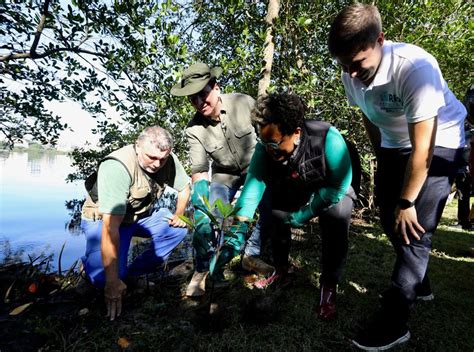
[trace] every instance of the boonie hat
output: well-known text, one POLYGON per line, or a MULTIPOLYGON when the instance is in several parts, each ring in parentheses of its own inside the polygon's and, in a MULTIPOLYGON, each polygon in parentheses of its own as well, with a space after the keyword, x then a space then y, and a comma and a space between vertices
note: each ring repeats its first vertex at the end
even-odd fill
POLYGON ((208 83, 212 78, 218 78, 221 74, 223 70, 219 67, 215 67, 211 69, 208 65, 204 63, 199 62, 192 65, 185 70, 182 75, 180 82, 173 86, 171 90, 171 94, 178 96, 187 96, 195 94, 201 91, 208 83))

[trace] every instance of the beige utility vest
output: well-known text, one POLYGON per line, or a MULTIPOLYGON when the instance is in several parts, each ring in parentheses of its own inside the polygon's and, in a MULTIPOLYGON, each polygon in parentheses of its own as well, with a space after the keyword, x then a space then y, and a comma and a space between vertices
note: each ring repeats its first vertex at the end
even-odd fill
MULTIPOLYGON (((104 158, 101 162, 109 159, 113 159, 122 163, 129 173, 131 180, 131 184, 127 204, 127 208, 123 223, 132 223, 143 217, 148 216, 156 201, 160 197, 164 190, 165 185, 160 184, 149 176, 139 165, 136 153, 133 145, 128 145, 113 152, 104 158)), ((86 188, 88 192, 85 202, 82 209, 82 217, 92 220, 99 220, 103 217, 99 210, 99 203, 97 191, 97 173, 95 173, 86 180, 86 188)), ((170 157, 163 168, 158 173, 169 172, 175 169, 174 164, 174 160, 170 157)), ((163 177, 158 178, 163 179, 163 177)))

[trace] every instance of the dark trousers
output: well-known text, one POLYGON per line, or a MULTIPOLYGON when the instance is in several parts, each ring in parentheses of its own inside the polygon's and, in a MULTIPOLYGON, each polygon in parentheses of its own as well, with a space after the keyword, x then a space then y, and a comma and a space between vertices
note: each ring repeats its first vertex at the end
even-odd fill
POLYGON ((378 168, 376 178, 376 194, 379 207, 382 226, 385 232, 389 237, 396 253, 396 261, 392 275, 391 291, 384 298, 382 309, 386 310, 388 314, 393 315, 400 319, 403 324, 407 322, 409 310, 416 298, 416 290, 421 285, 427 270, 429 255, 432 244, 432 238, 440 219, 453 182, 461 161, 462 149, 452 149, 436 147, 427 178, 416 200, 415 206, 419 222, 426 232, 424 234, 418 233, 420 240, 410 239, 410 244, 406 245, 399 234, 394 233, 395 210, 403 184, 407 162, 411 152, 410 148, 396 149, 389 149, 383 148, 378 159, 378 168))
MULTIPOLYGON (((338 203, 319 215, 319 221, 322 239, 322 268, 321 283, 326 284, 337 284, 341 277, 346 262, 348 247, 348 235, 353 205, 353 199, 355 196, 351 186, 346 196, 338 203)), ((274 263, 277 269, 284 269, 288 267, 288 260, 291 244, 291 230, 290 226, 284 224, 283 220, 273 217, 271 234, 274 263)), ((302 197, 298 197, 296 192, 291 196, 281 196, 285 193, 291 194, 291 187, 284 192, 281 190, 275 190, 279 195, 272 198, 273 208, 290 212, 298 210, 300 207, 305 205, 311 193, 306 192, 307 196, 302 197)))

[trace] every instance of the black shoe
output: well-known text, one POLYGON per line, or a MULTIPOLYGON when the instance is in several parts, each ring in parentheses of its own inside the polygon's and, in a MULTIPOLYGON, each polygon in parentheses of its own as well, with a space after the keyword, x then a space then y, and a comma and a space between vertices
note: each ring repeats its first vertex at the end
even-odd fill
POLYGON ((406 342, 410 339, 411 335, 407 327, 405 326, 393 327, 395 326, 390 327, 384 324, 378 323, 374 323, 368 328, 360 332, 352 341, 353 344, 360 349, 368 351, 380 351, 387 350, 395 346, 406 342))

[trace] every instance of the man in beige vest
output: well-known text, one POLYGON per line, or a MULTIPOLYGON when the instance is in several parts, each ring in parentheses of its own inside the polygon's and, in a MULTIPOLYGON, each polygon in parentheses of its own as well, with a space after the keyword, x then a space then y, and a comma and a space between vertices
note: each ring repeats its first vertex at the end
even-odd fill
POLYGON ((97 173, 86 181, 88 195, 82 211, 82 219, 81 226, 87 238, 86 254, 82 258, 85 272, 93 284, 99 288, 103 288, 108 315, 112 321, 122 313, 122 299, 127 285, 122 281, 126 275, 136 276, 151 272, 164 263, 174 249, 183 239, 187 232, 186 225, 178 216, 184 214, 190 195, 189 179, 182 165, 172 152, 173 140, 169 132, 157 125, 145 129, 139 136, 135 144, 126 146, 111 153, 101 161, 97 173), (128 250, 133 236, 151 238, 151 246, 134 260, 131 264, 127 265, 128 250), (155 210, 155 202, 161 197, 166 186, 174 188, 178 193, 176 209, 174 214, 165 208, 155 210))

